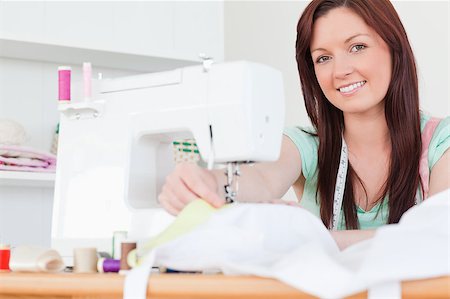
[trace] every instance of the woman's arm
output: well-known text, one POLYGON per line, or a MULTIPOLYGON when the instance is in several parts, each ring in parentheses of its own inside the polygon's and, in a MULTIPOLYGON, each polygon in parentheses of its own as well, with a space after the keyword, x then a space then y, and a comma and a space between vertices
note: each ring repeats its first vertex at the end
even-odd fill
MULTIPOLYGON (((240 166, 241 175, 238 180, 239 186, 237 199, 241 201, 250 201, 257 202, 270 200, 281 197, 301 175, 301 161, 300 154, 296 146, 288 137, 284 136, 283 138, 280 157, 276 162, 270 162, 258 163, 253 166, 247 165, 240 166)), ((224 170, 216 170, 210 171, 191 163, 181 163, 176 166, 174 171, 166 177, 166 181, 158 198, 162 206, 171 214, 176 215, 189 203, 197 198, 201 198, 218 208, 224 204, 224 187, 227 181, 224 170)))
POLYGON ((372 238, 375 234, 376 230, 344 230, 340 231, 332 231, 331 234, 334 239, 336 242, 340 250, 343 250, 352 245, 365 240, 372 238))
MULTIPOLYGON (((283 136, 280 156, 278 160, 274 162, 255 163, 254 165, 244 165, 240 166, 241 175, 238 179, 239 185, 237 200, 245 202, 259 202, 268 201, 282 197, 287 191, 297 180, 302 174, 301 157, 296 145, 287 136, 283 136)), ((218 192, 224 199, 224 190, 223 186, 226 184, 226 177, 223 170, 214 170, 214 174, 219 188, 218 192)))
POLYGON ((450 188, 450 150, 447 150, 433 167, 431 171, 430 178, 429 191, 428 196, 431 196, 445 190, 450 188))

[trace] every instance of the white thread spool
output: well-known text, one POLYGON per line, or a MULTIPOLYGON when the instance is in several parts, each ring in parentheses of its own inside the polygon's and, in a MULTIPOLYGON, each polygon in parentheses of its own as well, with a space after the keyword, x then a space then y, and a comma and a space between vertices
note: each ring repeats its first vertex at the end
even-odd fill
POLYGON ((74 272, 79 273, 92 273, 97 272, 97 263, 98 259, 97 252, 96 248, 75 248, 74 251, 74 272))

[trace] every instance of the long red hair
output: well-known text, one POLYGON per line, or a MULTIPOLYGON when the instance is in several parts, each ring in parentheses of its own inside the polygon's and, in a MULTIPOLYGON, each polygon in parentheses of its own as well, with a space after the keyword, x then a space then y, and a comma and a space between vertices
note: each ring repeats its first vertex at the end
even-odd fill
MULTIPOLYGON (((357 14, 372 28, 377 32, 390 48, 392 60, 392 78, 384 99, 385 107, 385 115, 390 134, 391 146, 392 147, 389 172, 380 200, 382 201, 387 194, 389 198, 388 204, 389 208, 388 223, 397 223, 404 212, 414 205, 417 189, 419 185, 419 163, 421 152, 421 140, 418 83, 415 59, 404 28, 396 11, 389 0, 313 0, 304 11, 297 25, 296 58, 306 110, 319 138, 317 185, 317 193, 320 204, 320 213, 323 223, 330 228, 333 210, 333 198, 342 142, 342 135, 344 127, 343 113, 329 102, 323 93, 316 78, 310 48, 313 25, 316 19, 326 14, 334 8, 345 7, 350 9, 357 14)), ((343 210, 347 229, 359 229, 353 186, 358 180, 362 183, 357 174, 349 164, 343 201, 343 210)))

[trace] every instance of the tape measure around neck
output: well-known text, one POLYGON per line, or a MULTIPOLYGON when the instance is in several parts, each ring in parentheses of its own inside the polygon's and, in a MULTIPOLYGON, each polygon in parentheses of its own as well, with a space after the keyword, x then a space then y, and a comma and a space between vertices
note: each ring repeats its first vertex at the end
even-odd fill
POLYGON ((347 146, 344 139, 342 137, 342 142, 340 158, 339 166, 336 180, 334 196, 333 207, 332 226, 332 230, 337 230, 340 217, 344 193, 347 174, 348 166, 348 151, 347 146))
MULTIPOLYGON (((338 224, 340 217, 343 199, 348 168, 348 149, 345 141, 342 137, 342 145, 341 149, 340 160, 336 182, 334 195, 333 208, 332 226, 332 230, 338 230, 338 224)), ((421 200, 420 199, 420 194, 416 194, 415 201, 415 205, 419 204, 421 200)))

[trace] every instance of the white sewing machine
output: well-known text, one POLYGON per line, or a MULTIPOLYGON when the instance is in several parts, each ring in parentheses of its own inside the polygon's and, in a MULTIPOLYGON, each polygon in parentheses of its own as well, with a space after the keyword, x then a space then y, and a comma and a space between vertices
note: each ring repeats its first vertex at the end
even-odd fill
MULTIPOLYGON (((219 163, 276 160, 279 156, 284 118, 284 93, 281 73, 267 66, 246 62, 210 64, 206 60, 203 65, 183 68, 165 72, 140 75, 101 81, 98 92, 89 102, 76 102, 60 105, 61 116, 52 228, 52 247, 58 250, 69 264, 74 247, 96 247, 100 250, 110 252, 113 231, 127 230, 130 238, 138 240, 154 235, 168 223, 166 214, 158 208, 157 197, 167 175, 174 167, 172 143, 175 139, 194 137, 204 162, 219 163)), ((235 173, 233 169, 229 174, 231 180, 235 173)), ((231 189, 229 196, 234 195, 231 189)))

